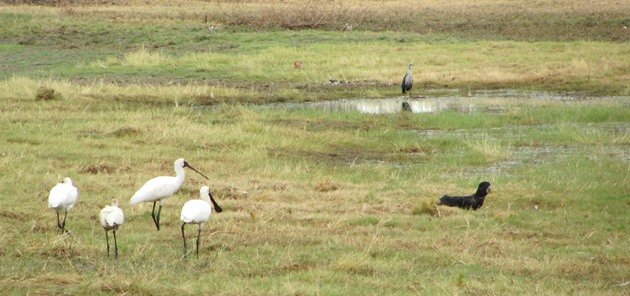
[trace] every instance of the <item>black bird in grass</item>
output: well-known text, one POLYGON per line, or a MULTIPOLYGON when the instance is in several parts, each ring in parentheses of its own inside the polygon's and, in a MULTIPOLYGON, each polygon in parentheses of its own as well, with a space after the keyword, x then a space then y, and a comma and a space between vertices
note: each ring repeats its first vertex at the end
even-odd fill
POLYGON ((412 69, 413 65, 411 64, 408 65, 408 70, 405 76, 404 77, 401 85, 403 94, 410 93, 410 91, 413 85, 413 80, 412 69))
POLYGON ((440 198, 438 205, 444 205, 454 207, 459 207, 465 209, 471 209, 476 210, 480 208, 483 204, 486 196, 491 190, 491 184, 486 181, 480 183, 477 190, 473 195, 463 196, 453 196, 445 195, 440 198))

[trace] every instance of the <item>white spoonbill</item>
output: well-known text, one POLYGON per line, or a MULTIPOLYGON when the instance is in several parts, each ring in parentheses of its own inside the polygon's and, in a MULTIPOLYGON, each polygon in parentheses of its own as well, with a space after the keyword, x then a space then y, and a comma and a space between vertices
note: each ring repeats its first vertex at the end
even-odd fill
POLYGON ((62 233, 66 232, 65 226, 66 218, 68 210, 72 209, 76 203, 78 199, 78 191, 76 187, 72 185, 72 181, 69 177, 65 177, 62 182, 55 185, 51 190, 49 194, 48 202, 48 206, 56 211, 57 215, 57 226, 61 229, 62 233), (60 219, 59 214, 60 211, 64 211, 64 215, 63 222, 60 223, 60 219))
POLYGON ((118 207, 118 200, 114 199, 110 206, 106 206, 100 211, 99 218, 101 224, 105 231, 106 237, 107 247, 107 251, 108 257, 110 252, 110 247, 108 235, 109 230, 112 230, 114 238, 115 257, 117 260, 118 254, 117 244, 116 237, 116 232, 121 225, 123 224, 124 220, 124 215, 122 209, 118 207))
POLYGON ((153 207, 151 215, 158 231, 160 230, 160 214, 163 204, 164 199, 169 197, 179 190, 184 181, 185 175, 185 168, 187 167, 198 173, 205 178, 209 180, 206 176, 189 165, 189 164, 184 158, 179 158, 174 163, 174 169, 176 173, 176 177, 170 176, 160 176, 149 180, 134 194, 130 201, 130 205, 135 205, 141 202, 153 202, 153 207), (155 206, 159 200, 159 208, 156 216, 155 212, 155 206))
POLYGON ((187 246, 184 229, 186 224, 198 224, 198 232, 196 244, 196 255, 198 256, 200 241, 200 233, 205 224, 210 218, 212 210, 211 203, 218 214, 224 210, 220 207, 216 202, 211 194, 208 186, 202 186, 200 190, 200 199, 189 200, 184 205, 181 212, 181 221, 183 222, 181 226, 182 236, 184 244, 184 258, 187 254, 187 246))

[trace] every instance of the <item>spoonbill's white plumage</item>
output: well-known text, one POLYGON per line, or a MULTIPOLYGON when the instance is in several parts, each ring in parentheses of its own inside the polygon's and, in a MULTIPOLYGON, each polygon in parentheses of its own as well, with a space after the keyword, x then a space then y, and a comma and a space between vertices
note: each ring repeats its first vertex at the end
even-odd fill
POLYGON ((55 185, 51 190, 49 194, 48 202, 48 206, 56 211, 57 217, 57 226, 61 229, 62 233, 66 231, 65 226, 66 218, 68 210, 72 209, 75 205, 78 200, 78 189, 72 184, 72 180, 68 177, 65 177, 62 182, 55 185), (63 222, 60 222, 59 212, 63 211, 64 215, 63 222))
POLYGON ((108 235, 108 231, 112 230, 114 238, 115 258, 118 258, 118 253, 116 237, 116 232, 120 226, 124 223, 124 215, 122 209, 118 207, 118 200, 115 199, 110 206, 106 206, 100 211, 99 218, 101 224, 105 231, 106 237, 107 247, 107 251, 108 257, 110 252, 110 247, 108 235))
POLYGON ((159 222, 161 209, 163 205, 164 199, 169 197, 179 190, 184 181, 185 175, 185 168, 187 167, 198 173, 208 180, 207 177, 189 165, 187 161, 182 158, 178 158, 174 163, 174 169, 177 176, 162 176, 151 179, 144 184, 133 196, 130 201, 130 205, 135 205, 141 202, 153 202, 153 207, 151 215, 158 231, 160 230, 160 226, 159 222), (155 206, 159 200, 159 208, 156 216, 155 212, 155 206))
POLYGON ((222 208, 217 204, 210 192, 208 186, 202 186, 200 190, 200 199, 189 200, 184 205, 181 212, 181 221, 183 222, 181 226, 182 236, 184 244, 184 256, 187 256, 187 246, 184 229, 186 224, 199 224, 196 246, 196 255, 198 256, 200 241, 200 233, 204 226, 211 216, 212 208, 213 206, 217 213, 222 212, 222 208))

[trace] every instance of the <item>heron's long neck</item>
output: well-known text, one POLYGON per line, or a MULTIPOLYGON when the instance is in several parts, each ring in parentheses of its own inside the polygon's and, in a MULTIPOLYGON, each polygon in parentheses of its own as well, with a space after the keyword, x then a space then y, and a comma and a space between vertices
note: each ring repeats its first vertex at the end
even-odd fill
POLYGON ((183 184, 185 177, 185 169, 182 167, 177 166, 175 167, 176 177, 179 184, 183 184))

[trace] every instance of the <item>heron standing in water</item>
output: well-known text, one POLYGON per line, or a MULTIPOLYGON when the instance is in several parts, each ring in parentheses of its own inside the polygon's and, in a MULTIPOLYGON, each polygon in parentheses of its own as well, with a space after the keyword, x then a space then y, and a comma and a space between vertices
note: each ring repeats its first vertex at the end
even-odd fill
MULTIPOLYGON (((408 97, 410 97, 410 91, 413 85, 413 79, 412 70, 413 64, 409 63, 411 64, 408 64, 408 68, 407 72, 404 77, 402 83, 402 91, 403 95, 407 93, 408 97)), ((407 112, 412 111, 411 108, 410 104, 406 101, 405 100, 402 104, 402 111, 403 111, 407 112)))
POLYGON ((409 64, 408 67, 407 73, 405 75, 402 82, 402 93, 405 94, 407 93, 410 97, 410 91, 412 88, 413 83, 413 79, 412 70, 413 64, 409 64))

